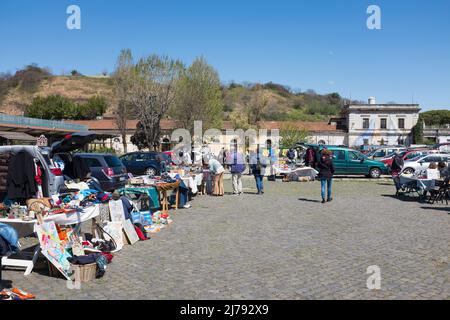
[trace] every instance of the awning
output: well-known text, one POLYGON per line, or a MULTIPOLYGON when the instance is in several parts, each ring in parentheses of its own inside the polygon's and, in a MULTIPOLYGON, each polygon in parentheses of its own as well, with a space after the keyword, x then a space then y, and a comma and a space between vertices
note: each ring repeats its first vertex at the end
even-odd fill
POLYGON ((30 135, 26 133, 21 132, 7 131, 0 131, 0 137, 2 137, 8 140, 27 141, 37 141, 37 138, 30 135))

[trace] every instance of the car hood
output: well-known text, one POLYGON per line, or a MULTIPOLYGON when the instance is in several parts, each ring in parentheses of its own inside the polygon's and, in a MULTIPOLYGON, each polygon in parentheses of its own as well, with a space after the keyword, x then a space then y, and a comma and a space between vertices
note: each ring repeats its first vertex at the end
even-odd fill
POLYGON ((52 155, 58 153, 64 153, 73 151, 82 148, 87 144, 91 142, 100 137, 100 135, 96 133, 92 132, 79 132, 77 133, 69 134, 65 136, 62 140, 56 142, 51 145, 50 151, 52 155))

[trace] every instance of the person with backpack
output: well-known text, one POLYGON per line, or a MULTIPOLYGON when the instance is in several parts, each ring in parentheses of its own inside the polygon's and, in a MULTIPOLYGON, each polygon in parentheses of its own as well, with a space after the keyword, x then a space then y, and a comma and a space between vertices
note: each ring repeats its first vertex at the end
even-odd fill
POLYGON ((232 180, 233 194, 236 195, 240 195, 243 193, 242 184, 242 174, 245 170, 245 165, 244 158, 243 154, 239 152, 237 146, 235 146, 234 150, 228 155, 227 159, 227 163, 230 167, 230 171, 232 176, 232 180))
POLYGON ((317 164, 317 168, 320 170, 318 176, 321 182, 321 189, 322 203, 328 202, 332 202, 332 181, 335 169, 332 158, 332 152, 327 149, 323 149, 321 153, 321 157, 317 164), (327 193, 327 199, 325 197, 327 193))
POLYGON ((250 161, 252 170, 252 174, 254 175, 257 189, 257 194, 260 195, 264 194, 263 178, 265 174, 265 172, 267 165, 264 160, 264 159, 260 153, 260 149, 258 145, 256 152, 251 155, 250 161))
POLYGON ((400 154, 396 153, 393 158, 393 161, 391 167, 391 173, 396 189, 396 194, 397 196, 401 188, 400 177, 400 175, 404 165, 404 161, 402 156, 400 154))

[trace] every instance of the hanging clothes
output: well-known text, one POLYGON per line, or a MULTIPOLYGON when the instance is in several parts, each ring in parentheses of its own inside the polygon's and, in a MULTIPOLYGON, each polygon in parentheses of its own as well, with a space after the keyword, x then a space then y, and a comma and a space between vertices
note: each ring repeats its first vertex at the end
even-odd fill
POLYGON ((12 157, 9 163, 7 179, 7 194, 8 198, 14 200, 18 199, 23 200, 29 199, 35 197, 38 190, 36 180, 35 181, 36 173, 34 159, 28 152, 22 151, 12 157))
POLYGON ((8 152, 9 153, 1 153, 0 156, 0 193, 6 193, 7 191, 7 179, 9 163, 11 158, 12 158, 13 154, 8 152))

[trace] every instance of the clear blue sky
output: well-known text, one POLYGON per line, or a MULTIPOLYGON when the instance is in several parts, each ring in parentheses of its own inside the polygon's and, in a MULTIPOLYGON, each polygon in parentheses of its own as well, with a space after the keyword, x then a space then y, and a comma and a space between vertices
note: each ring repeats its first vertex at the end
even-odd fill
POLYGON ((32 62, 48 67, 56 74, 74 69, 89 75, 98 74, 104 69, 112 71, 121 48, 130 48, 136 57, 153 53, 166 54, 189 63, 197 56, 202 55, 219 71, 222 81, 275 82, 303 90, 313 89, 320 93, 339 92, 342 96, 363 100, 372 95, 380 102, 412 103, 412 98, 425 109, 450 108, 450 0, 397 0, 393 1, 337 0, 295 0, 290 1, 236 0, 53 0, 0 0, 0 72, 12 71, 32 62), (367 8, 371 4, 380 5, 382 14, 382 30, 368 30, 366 26, 367 8), (82 30, 71 30, 66 29, 66 8, 72 4, 80 5, 82 30))

